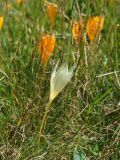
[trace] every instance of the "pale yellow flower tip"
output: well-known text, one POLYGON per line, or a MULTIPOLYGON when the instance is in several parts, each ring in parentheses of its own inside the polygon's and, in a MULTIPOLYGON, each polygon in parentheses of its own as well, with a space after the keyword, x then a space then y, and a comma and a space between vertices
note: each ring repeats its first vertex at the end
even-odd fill
POLYGON ((58 67, 59 62, 55 65, 55 66, 51 75, 50 84, 50 94, 49 101, 52 102, 55 98, 63 89, 67 84, 69 82, 73 75, 73 73, 76 67, 76 65, 73 65, 71 69, 69 71, 68 69, 68 65, 66 63, 62 64, 59 68, 58 67), (58 70, 56 69, 58 68, 58 70))

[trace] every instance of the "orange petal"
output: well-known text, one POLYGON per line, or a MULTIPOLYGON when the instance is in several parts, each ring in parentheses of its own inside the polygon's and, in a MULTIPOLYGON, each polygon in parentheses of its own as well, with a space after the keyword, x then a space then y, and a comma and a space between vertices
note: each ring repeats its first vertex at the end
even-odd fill
POLYGON ((26 1, 24 0, 17 0, 16 1, 18 4, 22 4, 26 1))
POLYGON ((116 0, 108 0, 109 5, 114 5, 115 1, 116 0))
POLYGON ((41 61, 42 59, 43 64, 47 63, 49 59, 52 54, 55 47, 56 39, 55 41, 55 36, 53 35, 45 35, 44 37, 43 35, 39 43, 38 50, 41 56, 41 61))
POLYGON ((81 40, 83 35, 81 34, 83 34, 82 31, 83 33, 84 23, 80 24, 79 20, 78 22, 74 22, 73 24, 72 31, 73 38, 77 41, 80 41, 81 40))
POLYGON ((0 30, 1 30, 3 25, 4 19, 1 15, 0 17, 0 30))
POLYGON ((87 24, 86 28, 86 32, 90 40, 93 41, 94 39, 99 33, 103 28, 104 22, 104 18, 101 16, 97 17, 99 16, 97 16, 89 18, 87 24))
POLYGON ((47 2, 47 12, 48 16, 50 19, 51 23, 54 23, 55 17, 56 19, 57 11, 58 9, 56 4, 51 3, 47 2))
POLYGON ((72 33, 74 39, 77 40, 79 39, 79 23, 78 22, 74 22, 73 24, 72 33))

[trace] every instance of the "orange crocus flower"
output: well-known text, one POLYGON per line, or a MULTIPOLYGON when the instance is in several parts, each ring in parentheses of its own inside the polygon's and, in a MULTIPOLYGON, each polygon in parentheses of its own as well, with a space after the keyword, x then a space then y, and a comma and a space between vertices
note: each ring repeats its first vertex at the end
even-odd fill
POLYGON ((93 41, 95 37, 99 35, 100 31, 102 31, 104 23, 104 18, 101 16, 97 16, 89 18, 87 24, 86 28, 86 32, 90 40, 93 41))
POLYGON ((40 52, 42 62, 43 64, 47 64, 47 63, 49 59, 52 54, 55 47, 56 40, 54 34, 50 35, 44 35, 46 36, 43 35, 40 40, 38 48, 39 54, 40 52))
POLYGON ((0 17, 0 30, 1 30, 3 25, 4 19, 1 15, 0 17))
POLYGON ((73 22, 72 33, 74 39, 79 42, 83 37, 83 35, 84 23, 82 23, 78 21, 79 22, 73 22))
POLYGON ((26 1, 24 0, 17 0, 16 1, 18 4, 22 4, 26 1))
POLYGON ((116 0, 108 0, 109 5, 112 5, 110 6, 114 5, 115 1, 116 0))
POLYGON ((47 2, 47 14, 52 24, 54 23, 57 13, 58 9, 57 5, 49 2, 47 2))

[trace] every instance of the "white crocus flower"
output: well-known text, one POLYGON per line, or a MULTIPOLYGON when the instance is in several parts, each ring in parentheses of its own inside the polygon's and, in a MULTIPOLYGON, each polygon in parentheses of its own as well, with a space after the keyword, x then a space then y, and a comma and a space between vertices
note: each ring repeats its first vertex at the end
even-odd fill
POLYGON ((58 66, 59 61, 55 66, 51 75, 50 84, 50 93, 49 102, 52 102, 55 98, 63 89, 67 84, 69 82, 73 75, 73 71, 75 70, 76 66, 75 64, 69 71, 68 69, 68 65, 65 63, 63 64, 58 68, 58 66), (57 67, 58 69, 57 71, 57 67))
POLYGON ((73 75, 73 71, 75 70, 76 66, 75 64, 68 72, 68 65, 66 63, 62 64, 59 68, 58 67, 58 65, 59 61, 55 66, 51 75, 50 84, 50 95, 48 104, 47 104, 45 109, 45 113, 42 120, 40 127, 38 141, 40 144, 41 136, 44 132, 45 125, 46 123, 45 124, 47 117, 47 116, 50 110, 51 104, 52 102, 55 98, 62 90, 67 84, 69 82, 73 75), (57 71, 57 67, 58 69, 57 71))

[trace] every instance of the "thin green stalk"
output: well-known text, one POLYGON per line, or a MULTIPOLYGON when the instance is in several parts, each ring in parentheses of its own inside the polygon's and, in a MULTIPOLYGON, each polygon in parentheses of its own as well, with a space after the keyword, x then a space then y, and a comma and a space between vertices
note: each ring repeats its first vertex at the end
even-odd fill
MULTIPOLYGON (((46 67, 47 69, 47 64, 44 64, 41 76, 40 83, 40 87, 42 87, 44 83, 45 77, 46 67)), ((42 96, 43 92, 41 91, 40 95, 42 96)))
POLYGON ((40 126, 38 140, 38 144, 40 144, 40 140, 42 135, 43 134, 46 122, 47 116, 50 110, 50 108, 52 101, 49 100, 49 101, 46 106, 44 115, 40 126))

